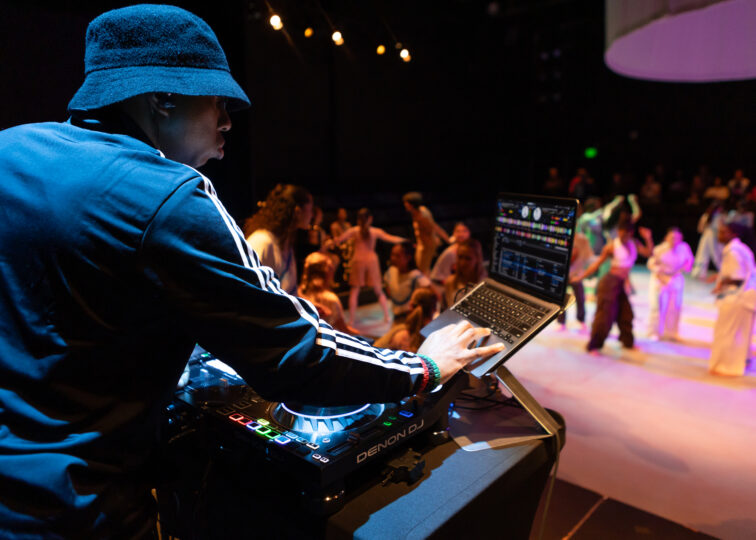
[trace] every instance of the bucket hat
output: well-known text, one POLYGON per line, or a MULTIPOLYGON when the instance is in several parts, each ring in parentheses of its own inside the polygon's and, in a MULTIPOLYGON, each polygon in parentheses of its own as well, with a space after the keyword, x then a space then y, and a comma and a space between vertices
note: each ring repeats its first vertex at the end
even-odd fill
POLYGON ((87 29, 85 51, 85 80, 68 105, 69 111, 98 109, 140 94, 152 92, 161 92, 197 96, 219 96, 228 98, 227 109, 236 110, 250 106, 249 98, 232 77, 225 55, 212 29, 199 17, 176 6, 143 4, 108 11, 92 20, 87 29))

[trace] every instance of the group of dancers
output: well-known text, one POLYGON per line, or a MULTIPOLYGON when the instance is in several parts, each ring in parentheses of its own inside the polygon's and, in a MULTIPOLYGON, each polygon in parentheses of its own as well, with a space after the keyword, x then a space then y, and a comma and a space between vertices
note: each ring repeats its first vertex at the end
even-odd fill
POLYGON ((360 292, 365 287, 372 288, 381 307, 384 322, 391 326, 383 336, 362 336, 376 339, 376 345, 403 350, 416 351, 422 342, 420 331, 439 311, 451 305, 461 289, 485 277, 482 247, 464 223, 457 223, 451 236, 436 223, 431 212, 424 204, 421 193, 411 191, 403 196, 402 203, 412 224, 414 239, 393 235, 374 225, 371 211, 364 207, 357 212, 355 226, 349 222, 347 210, 340 208, 327 233, 321 228, 322 211, 313 206, 313 196, 303 187, 281 183, 271 191, 256 213, 247 220, 244 226, 245 236, 263 263, 274 270, 285 290, 310 300, 318 310, 321 317, 338 330, 357 335, 361 334, 357 311, 360 292), (392 244, 387 270, 381 273, 381 262, 376 251, 378 241, 392 244), (338 269, 339 280, 349 287, 348 312, 344 312, 336 290, 338 269), (444 243, 449 244, 437 258, 437 250, 444 243), (298 270, 297 255, 302 259, 301 275, 298 270))
MULTIPOLYGON (((346 333, 360 334, 357 310, 360 291, 365 287, 372 288, 380 305, 385 323, 392 323, 388 332, 376 340, 377 345, 415 351, 422 341, 420 331, 436 314, 454 303, 462 290, 486 276, 482 247, 464 223, 457 223, 451 236, 437 224, 418 192, 409 192, 401 199, 412 225, 414 239, 393 235, 374 225, 372 213, 366 207, 357 212, 355 226, 349 222, 347 210, 340 208, 327 233, 320 227, 323 212, 313 206, 312 194, 297 185, 278 185, 244 226, 247 239, 263 262, 275 270, 284 289, 311 300, 329 323, 346 333), (338 275, 349 287, 348 313, 344 312, 336 291, 336 269, 345 269, 338 275), (382 273, 376 245, 379 241, 393 244, 387 270, 382 273), (299 280, 295 253, 301 253, 305 243, 299 280), (436 257, 443 242, 449 245, 436 257)), ((636 226, 643 213, 635 195, 615 196, 606 206, 591 198, 580 206, 569 274, 570 288, 575 297, 577 321, 587 331, 584 280, 596 275, 595 309, 586 350, 598 356, 615 323, 624 349, 635 350, 630 274, 639 255, 645 257, 650 271, 647 339, 678 341, 686 273, 714 284, 717 313, 709 370, 718 375, 743 375, 748 360, 756 299, 756 275, 752 248, 753 228, 744 223, 742 213, 724 213, 720 205, 712 205, 702 217, 699 229, 701 236, 695 258, 679 227, 668 228, 662 241, 655 246, 650 229, 636 226), (708 276, 709 263, 718 267, 717 275, 708 276)), ((564 312, 558 318, 562 330, 567 326, 564 312)))
MULTIPOLYGON (((700 229, 702 233, 696 259, 678 227, 668 229, 661 244, 654 246, 651 230, 643 227, 637 228, 640 239, 635 236, 636 224, 642 215, 636 197, 629 195, 626 199, 620 195, 602 209, 587 205, 578 220, 570 275, 570 284, 576 299, 578 320, 584 325, 585 316, 583 279, 599 272, 599 279, 595 289, 596 307, 587 349, 590 354, 598 354, 613 325, 617 323, 621 345, 627 349, 635 349, 632 306, 629 299, 632 289, 629 276, 639 254, 647 258, 647 266, 650 271, 648 333, 648 339, 677 341, 683 300, 685 272, 714 285, 717 312, 709 365, 710 374, 735 376, 744 375, 749 356, 756 303, 756 266, 754 262, 753 226, 744 223, 740 213, 722 214, 720 206, 714 205, 702 217, 700 229), (708 276, 709 261, 718 268, 717 274, 708 276), (598 253, 592 251, 592 245, 604 243, 598 253)), ((564 316, 559 320, 564 328, 564 316)))

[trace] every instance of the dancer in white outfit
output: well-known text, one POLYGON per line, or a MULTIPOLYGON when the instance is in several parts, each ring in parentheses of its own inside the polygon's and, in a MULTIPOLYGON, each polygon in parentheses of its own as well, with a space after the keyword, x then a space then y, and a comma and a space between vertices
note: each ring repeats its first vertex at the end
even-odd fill
POLYGON ((717 305, 718 313, 714 328, 714 335, 709 370, 713 374, 735 376, 743 375, 749 355, 756 303, 756 266, 752 250, 742 240, 750 240, 753 236, 753 231, 744 226, 736 223, 726 223, 719 226, 718 239, 724 246, 722 263, 713 292, 718 295, 717 305))
POLYGON ((691 248, 683 239, 682 234, 678 228, 674 227, 669 229, 664 241, 653 249, 652 255, 648 260, 647 265, 652 274, 649 283, 649 300, 650 304, 649 327, 649 338, 677 340, 680 316, 683 297, 684 279, 683 272, 690 272, 693 265, 694 259, 691 248))
POLYGON ((719 225, 723 221, 725 214, 723 210, 721 201, 714 201, 698 221, 698 231, 701 235, 698 245, 695 257, 695 262, 692 274, 694 276, 703 279, 707 277, 710 261, 712 261, 719 270, 722 258, 722 245, 717 239, 719 225))

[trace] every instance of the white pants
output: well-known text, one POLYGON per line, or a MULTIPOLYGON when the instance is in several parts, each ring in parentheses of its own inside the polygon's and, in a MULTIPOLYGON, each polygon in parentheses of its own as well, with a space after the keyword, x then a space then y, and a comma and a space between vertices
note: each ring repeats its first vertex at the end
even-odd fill
POLYGON ((754 318, 753 302, 756 291, 748 290, 727 296, 717 301, 718 315, 714 328, 714 336, 709 367, 710 372, 721 375, 744 375, 746 363, 749 354, 754 318))
POLYGON ((670 276, 669 281, 665 284, 653 273, 649 282, 649 302, 650 306, 649 323, 649 333, 655 334, 661 337, 677 337, 683 297, 684 278, 681 274, 670 276))
POLYGON ((707 227, 701 235, 696 252, 694 267, 691 274, 697 277, 705 277, 709 267, 709 262, 713 261, 716 267, 720 268, 722 260, 722 254, 723 246, 717 239, 715 234, 710 227, 707 227))

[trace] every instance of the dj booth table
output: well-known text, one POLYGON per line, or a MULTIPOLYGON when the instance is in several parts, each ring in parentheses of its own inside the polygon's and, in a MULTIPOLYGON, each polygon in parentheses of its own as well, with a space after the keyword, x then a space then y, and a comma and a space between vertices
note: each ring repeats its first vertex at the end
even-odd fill
POLYGON ((531 526, 542 492, 555 459, 553 440, 543 439, 508 448, 490 449, 471 452, 461 449, 453 440, 425 452, 426 470, 424 475, 414 486, 403 483, 373 486, 348 502, 344 508, 327 520, 324 537, 331 539, 352 538, 469 538, 473 537, 528 538, 531 526))
MULTIPOLYGON (((307 538, 328 539, 359 538, 366 539, 495 537, 527 540, 539 501, 556 458, 557 437, 550 436, 513 446, 470 451, 463 449, 452 439, 439 445, 410 441, 407 446, 418 452, 425 465, 422 476, 414 483, 385 481, 385 464, 377 463, 354 475, 347 486, 347 500, 342 509, 329 516, 313 515, 302 509, 295 496, 296 487, 260 462, 239 460, 232 464, 216 463, 209 471, 203 506, 190 511, 192 523, 167 524, 166 531, 182 538, 307 538)), ((512 415, 512 423, 521 426, 525 412, 516 407, 502 407, 500 415, 512 415)), ((562 429, 560 439, 564 442, 564 422, 557 413, 551 412, 562 429)))

